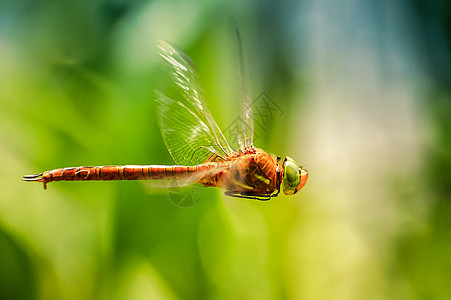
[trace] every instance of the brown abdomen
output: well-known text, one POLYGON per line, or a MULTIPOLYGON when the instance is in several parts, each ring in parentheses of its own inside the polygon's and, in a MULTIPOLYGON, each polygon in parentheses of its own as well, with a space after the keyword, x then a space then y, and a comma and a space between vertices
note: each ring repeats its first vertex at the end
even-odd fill
POLYGON ((167 180, 181 180, 186 179, 194 173, 199 172, 199 174, 208 169, 215 167, 217 163, 210 163, 194 166, 170 166, 148 165, 135 165, 113 166, 74 167, 56 169, 33 175, 28 175, 24 176, 24 181, 35 181, 44 183, 44 187, 46 190, 47 183, 54 181, 77 181, 100 180, 156 180, 160 179, 167 180))

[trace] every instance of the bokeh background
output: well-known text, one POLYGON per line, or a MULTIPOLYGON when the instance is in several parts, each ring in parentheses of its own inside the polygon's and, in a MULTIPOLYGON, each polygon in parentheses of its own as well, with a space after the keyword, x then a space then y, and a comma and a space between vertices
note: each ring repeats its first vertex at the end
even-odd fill
POLYGON ((144 0, 52 1, 0 0, 0 299, 449 299, 451 274, 451 9, 448 0, 376 1, 355 0, 333 1, 152 1, 144 0), (254 99, 264 91, 283 111, 270 119, 255 144, 272 153, 291 156, 310 171, 310 180, 300 193, 290 197, 283 195, 266 203, 226 197, 218 189, 202 189, 202 198, 196 205, 181 208, 170 201, 166 190, 151 191, 140 182, 62 182, 50 184, 46 192, 40 184, 21 182, 21 176, 54 168, 87 165, 142 164, 172 164, 156 123, 154 90, 162 73, 158 66, 157 40, 171 41, 185 51, 197 64, 209 107, 221 128, 227 128, 237 115, 240 101, 239 67, 235 26, 241 30, 249 91, 254 99))

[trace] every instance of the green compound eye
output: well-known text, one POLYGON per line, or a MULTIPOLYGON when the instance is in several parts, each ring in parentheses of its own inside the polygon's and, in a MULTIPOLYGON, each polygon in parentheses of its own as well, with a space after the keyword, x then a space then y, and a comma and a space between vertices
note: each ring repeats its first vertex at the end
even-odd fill
POLYGON ((299 179, 298 167, 291 162, 288 162, 286 166, 285 167, 285 174, 286 178, 289 183, 295 183, 300 180, 299 179))
POLYGON ((285 194, 290 195, 295 193, 298 191, 298 187, 300 183, 300 168, 296 162, 292 159, 288 157, 287 157, 284 163, 284 167, 283 182, 282 181, 283 189, 285 194))
POLYGON ((308 172, 298 165, 292 158, 286 157, 283 163, 283 175, 282 186, 285 194, 290 195, 294 194, 300 190, 306 183, 308 179, 308 172))

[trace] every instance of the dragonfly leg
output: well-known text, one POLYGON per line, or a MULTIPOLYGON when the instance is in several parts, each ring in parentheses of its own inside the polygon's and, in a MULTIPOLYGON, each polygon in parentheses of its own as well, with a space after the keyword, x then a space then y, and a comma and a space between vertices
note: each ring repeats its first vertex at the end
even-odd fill
POLYGON ((244 194, 234 193, 231 191, 227 191, 226 190, 225 195, 233 197, 248 199, 263 201, 267 201, 276 196, 277 195, 270 195, 260 196, 249 194, 244 194))

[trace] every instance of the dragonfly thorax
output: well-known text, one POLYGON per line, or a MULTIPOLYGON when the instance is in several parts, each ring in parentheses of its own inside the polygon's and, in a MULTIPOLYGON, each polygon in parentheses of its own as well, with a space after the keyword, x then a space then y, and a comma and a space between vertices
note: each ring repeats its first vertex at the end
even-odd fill
MULTIPOLYGON (((243 151, 232 153, 222 164, 225 166, 224 171, 215 175, 215 185, 226 189, 229 194, 236 195, 259 196, 268 196, 278 192, 280 185, 280 174, 281 172, 279 163, 274 160, 274 158, 261 149, 253 147, 249 147, 243 151)), ((213 180, 205 178, 201 183, 209 187, 208 182, 212 182, 213 180)))

